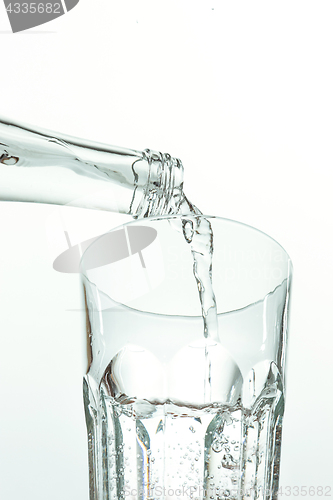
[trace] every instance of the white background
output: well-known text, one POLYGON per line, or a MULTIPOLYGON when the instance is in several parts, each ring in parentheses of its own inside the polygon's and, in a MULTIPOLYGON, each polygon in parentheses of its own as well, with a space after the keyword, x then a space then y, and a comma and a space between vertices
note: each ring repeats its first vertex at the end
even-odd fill
MULTIPOLYGON (((288 364, 287 408, 284 423, 281 486, 330 486, 333 495, 332 464, 332 280, 332 196, 333 70, 333 5, 331 1, 154 1, 82 0, 70 13, 41 27, 13 35, 4 8, 0 3, 0 46, 1 54, 0 93, 1 115, 63 132, 140 150, 147 147, 167 152, 182 159, 185 167, 185 190, 204 213, 235 219, 259 228, 283 244, 294 262, 294 278, 288 364)), ((78 276, 63 275, 52 270, 52 254, 47 235, 54 207, 2 202, 0 206, 1 354, 1 498, 13 500, 88 500, 86 440, 81 389, 81 375, 84 325, 80 312, 80 285, 78 276)), ((93 217, 107 226, 119 223, 112 215, 94 213, 93 217)), ((81 211, 83 222, 88 215, 81 211)))

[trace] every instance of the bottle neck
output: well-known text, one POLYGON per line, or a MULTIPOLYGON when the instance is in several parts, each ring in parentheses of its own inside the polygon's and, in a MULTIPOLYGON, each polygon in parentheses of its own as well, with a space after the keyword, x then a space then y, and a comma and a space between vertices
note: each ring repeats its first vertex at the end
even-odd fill
POLYGON ((39 129, 5 120, 0 118, 0 200, 32 202, 75 206, 130 214, 136 218, 167 214, 174 210, 182 196, 183 172, 181 162, 168 155, 147 150, 142 152, 105 145, 39 129))
POLYGON ((143 196, 134 216, 139 218, 160 215, 166 215, 172 213, 177 213, 183 194, 183 167, 180 160, 173 158, 169 155, 147 149, 143 153, 143 159, 148 165, 148 176, 146 185, 143 191, 143 196))

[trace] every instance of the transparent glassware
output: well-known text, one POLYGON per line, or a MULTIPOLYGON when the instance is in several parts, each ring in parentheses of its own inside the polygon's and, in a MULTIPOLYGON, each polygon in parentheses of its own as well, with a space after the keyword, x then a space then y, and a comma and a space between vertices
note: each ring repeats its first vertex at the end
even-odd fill
POLYGON ((277 242, 256 229, 230 220, 200 215, 149 218, 131 222, 100 237, 85 252, 81 261, 87 316, 87 368, 84 378, 84 398, 88 439, 91 500, 122 499, 168 499, 172 497, 207 499, 277 499, 282 427, 285 397, 285 368, 288 316, 292 267, 289 256, 277 242), (192 248, 184 234, 184 226, 191 219, 195 225, 209 222, 213 234, 212 283, 216 301, 217 319, 215 335, 207 335, 204 324, 192 248))
POLYGON ((81 139, 8 120, 0 117, 0 200, 43 203, 74 206, 129 214, 135 217, 145 217, 173 212, 182 200, 183 170, 181 162, 169 155, 147 149, 142 152, 81 139))

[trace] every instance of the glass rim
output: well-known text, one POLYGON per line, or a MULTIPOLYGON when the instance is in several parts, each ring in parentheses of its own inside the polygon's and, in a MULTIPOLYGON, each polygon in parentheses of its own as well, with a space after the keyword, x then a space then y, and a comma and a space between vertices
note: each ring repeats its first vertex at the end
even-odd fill
POLYGON ((140 223, 149 222, 155 222, 162 220, 182 219, 186 218, 191 219, 212 219, 237 225, 241 227, 247 228, 264 236, 276 244, 284 253, 287 258, 288 264, 290 267, 289 275, 293 273, 293 263, 289 254, 281 244, 277 240, 266 233, 255 227, 245 223, 231 219, 218 216, 202 214, 167 214, 165 215, 157 215, 152 217, 142 218, 138 218, 128 221, 113 228, 96 237, 96 238, 84 251, 80 259, 79 266, 80 274, 85 274, 84 265, 84 260, 86 252, 106 234, 122 229, 124 227, 131 225, 140 225, 140 223))

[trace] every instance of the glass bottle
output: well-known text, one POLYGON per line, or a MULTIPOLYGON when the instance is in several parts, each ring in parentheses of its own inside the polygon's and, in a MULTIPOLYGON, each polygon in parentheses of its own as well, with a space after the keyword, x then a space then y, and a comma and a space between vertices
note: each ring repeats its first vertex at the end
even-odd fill
POLYGON ((0 117, 0 200, 43 203, 73 206, 118 212, 131 215, 135 218, 174 212, 183 196, 183 168, 180 160, 173 158, 168 154, 147 150, 141 152, 80 139, 7 120, 0 117))

